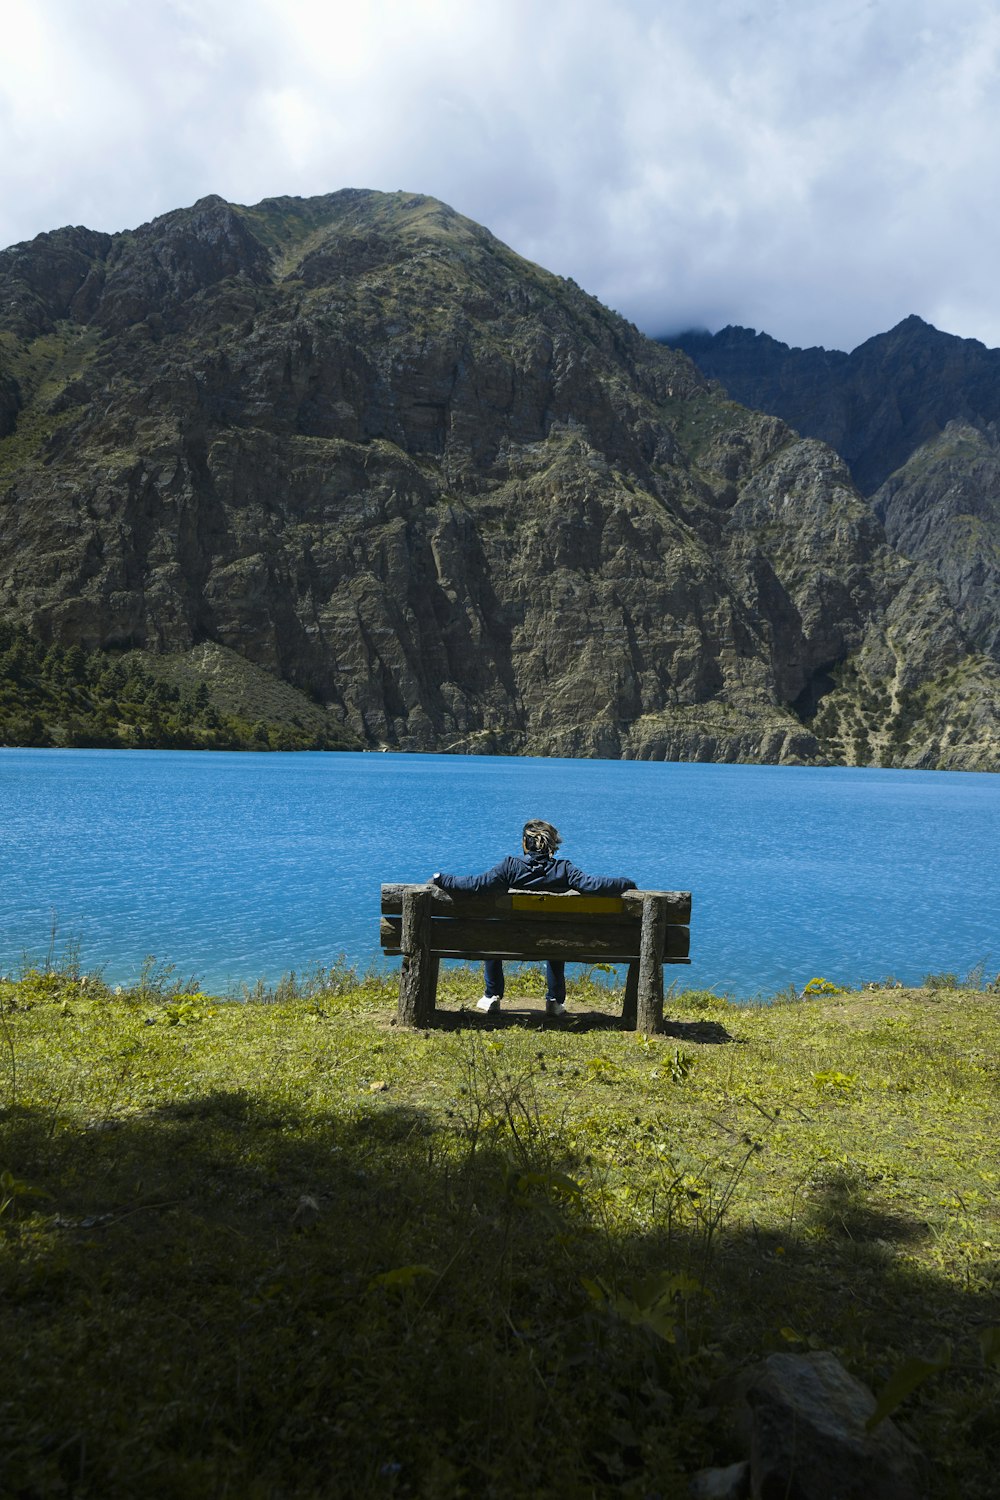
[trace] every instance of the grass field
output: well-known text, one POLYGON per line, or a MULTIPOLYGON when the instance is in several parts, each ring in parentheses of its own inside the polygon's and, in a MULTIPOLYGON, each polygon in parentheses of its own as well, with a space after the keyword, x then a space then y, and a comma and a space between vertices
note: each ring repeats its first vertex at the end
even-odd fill
MULTIPOLYGON (((392 981, 327 970, 235 1004, 188 992, 149 968, 137 988, 118 995, 69 967, 0 982, 0 1397, 1 1493, 22 1496, 681 1496, 694 1469, 738 1456, 706 1404, 716 1379, 773 1350, 831 1349, 878 1392, 913 1355, 942 1366, 903 1401, 894 1417, 930 1457, 934 1496, 995 1496, 1000 1420, 999 993, 940 977, 921 989, 836 993, 748 1008, 699 991, 670 996, 668 1034, 648 1040, 601 1023, 616 997, 585 981, 570 989, 570 1016, 488 1019, 461 1007, 479 993, 478 975, 453 970, 442 982, 445 1026, 426 1033, 397 1029, 392 981)), ((537 1005, 538 976, 527 972, 520 984, 537 1005)))

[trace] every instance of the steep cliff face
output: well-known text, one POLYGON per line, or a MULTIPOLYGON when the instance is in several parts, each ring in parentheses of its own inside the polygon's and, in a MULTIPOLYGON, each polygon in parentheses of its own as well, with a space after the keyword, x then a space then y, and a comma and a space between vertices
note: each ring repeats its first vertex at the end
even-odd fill
POLYGON ((971 644, 978 650, 1000 661, 1000 446, 995 425, 984 430, 956 420, 914 452, 872 497, 890 541, 905 555, 922 560, 935 570, 971 644))
POLYGON ((310 696, 364 743, 428 749, 786 761, 881 758, 887 763, 996 764, 1000 669, 970 656, 944 594, 918 565, 902 560, 836 454, 715 392, 684 355, 655 344, 572 285, 520 259, 483 229, 427 197, 348 191, 313 200, 275 199, 247 209, 209 198, 124 236, 64 229, 0 255, 0 613, 45 641, 170 654, 226 649, 310 696), (975 684, 986 719, 948 745, 937 730, 959 700, 954 673, 975 684), (891 659, 899 691, 879 700, 858 688, 891 659))

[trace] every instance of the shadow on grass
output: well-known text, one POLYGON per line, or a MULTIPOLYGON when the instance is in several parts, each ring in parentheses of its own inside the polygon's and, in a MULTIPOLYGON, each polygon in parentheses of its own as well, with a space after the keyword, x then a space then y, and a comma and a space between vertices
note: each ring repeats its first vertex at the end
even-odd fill
POLYGON ((932 1232, 927 1221, 874 1207, 869 1200, 869 1187, 862 1173, 848 1166, 837 1167, 814 1179, 811 1198, 806 1215, 807 1224, 817 1230, 841 1235, 852 1241, 864 1243, 919 1244, 928 1240, 932 1232))
MULTIPOLYGON (((491 1014, 479 1012, 473 1007, 466 1006, 456 1009, 439 1006, 435 1011, 430 1029, 448 1031, 490 1031, 514 1028, 581 1033, 595 1031, 628 1031, 620 1015, 594 1009, 569 1011, 565 1017, 547 1017, 543 1006, 514 1002, 505 1004, 500 1012, 491 1014)), ((698 1044, 719 1044, 733 1042, 734 1038, 721 1023, 707 1020, 693 1021, 679 1021, 668 1016, 664 1018, 662 1035, 698 1044)))
POLYGON ((962 1355, 947 1402, 939 1385, 922 1399, 923 1444, 931 1443, 939 1495, 987 1496, 1000 1426, 996 1387, 972 1367, 973 1334, 996 1317, 996 1282, 958 1288, 897 1252, 927 1226, 887 1237, 863 1182, 853 1182, 853 1234, 817 1235, 835 1208, 821 1190, 800 1235, 731 1228, 708 1192, 699 1196, 665 1170, 628 1216, 615 1185, 533 1115, 530 1093, 467 1093, 437 1115, 364 1095, 329 1114, 237 1089, 200 1095, 83 1131, 57 1126, 50 1112, 15 1111, 3 1121, 4 1159, 21 1185, 0 1221, 6 1313, 0 1329, 0 1358, 9 1380, 0 1408, 8 1493, 26 1496, 207 1496, 683 1495, 692 1469, 734 1456, 696 1413, 712 1378, 771 1349, 818 1342, 870 1379, 885 1379, 897 1356, 948 1332, 962 1355))

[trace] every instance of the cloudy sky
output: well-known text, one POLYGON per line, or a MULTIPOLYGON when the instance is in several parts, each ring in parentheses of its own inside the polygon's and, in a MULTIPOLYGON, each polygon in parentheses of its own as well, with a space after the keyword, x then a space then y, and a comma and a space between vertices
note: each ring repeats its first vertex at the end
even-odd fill
POLYGON ((580 284, 654 334, 741 322, 789 342, 849 349, 914 312, 943 329, 1000 346, 1000 192, 1000 9, 995 0, 0 0, 0 246, 72 222, 110 231, 133 226, 212 191, 236 202, 357 187, 428 192, 488 227, 519 252, 580 284))

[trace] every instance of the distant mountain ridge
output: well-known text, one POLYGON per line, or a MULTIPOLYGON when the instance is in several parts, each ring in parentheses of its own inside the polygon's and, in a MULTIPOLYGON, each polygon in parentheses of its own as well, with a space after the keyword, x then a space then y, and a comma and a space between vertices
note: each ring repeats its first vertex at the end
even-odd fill
POLYGON ((872 337, 850 353, 816 347, 793 348, 753 329, 730 325, 714 335, 693 331, 668 340, 671 346, 686 351, 707 376, 720 380, 735 401, 780 416, 798 431, 830 444, 848 463, 861 492, 871 494, 925 442, 937 436, 951 420, 985 427, 1000 421, 1000 349, 942 332, 913 314, 886 333, 872 337))
POLYGON ((971 642, 941 579, 891 546, 879 518, 832 449, 725 398, 682 353, 659 345, 570 283, 520 258, 482 227, 423 195, 346 190, 314 199, 275 198, 248 208, 212 196, 122 235, 62 229, 0 253, 0 618, 44 647, 142 655, 142 669, 229 693, 220 710, 254 722, 269 679, 285 685, 272 699, 294 726, 336 742, 419 750, 998 768, 1000 764, 1000 664, 971 642))
POLYGON ((869 495, 891 543, 907 556, 926 562, 941 580, 973 647, 1000 658, 1000 350, 942 332, 912 315, 888 332, 871 338, 849 354, 817 348, 794 349, 750 328, 727 327, 715 335, 690 332, 670 342, 689 353, 706 376, 720 381, 735 400, 782 418, 801 432, 830 443, 847 462, 857 485, 869 495))

